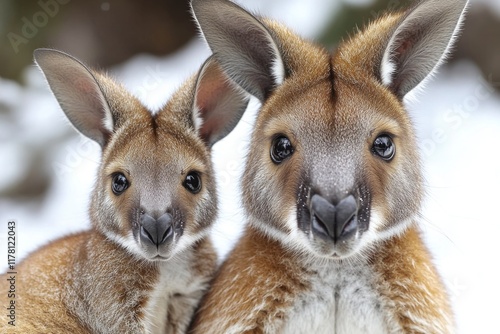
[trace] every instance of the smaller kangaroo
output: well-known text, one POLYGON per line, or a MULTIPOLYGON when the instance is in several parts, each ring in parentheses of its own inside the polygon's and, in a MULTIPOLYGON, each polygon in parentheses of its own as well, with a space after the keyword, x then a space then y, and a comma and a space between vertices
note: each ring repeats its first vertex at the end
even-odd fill
POLYGON ((454 333, 454 319, 445 289, 422 240, 418 222, 423 193, 418 141, 403 102, 404 97, 432 74, 445 57, 456 35, 463 17, 467 0, 417 0, 408 10, 384 15, 338 46, 332 53, 301 38, 280 24, 268 19, 259 19, 228 0, 192 0, 192 8, 200 28, 218 63, 233 80, 262 103, 252 135, 242 182, 243 203, 247 217, 247 227, 241 239, 222 266, 193 321, 192 332, 198 334, 271 333, 275 334, 454 333))
MULTIPOLYGON (((216 255, 207 234, 217 214, 216 184, 210 156, 211 146, 230 132, 241 117, 249 100, 227 78, 213 59, 209 58, 196 76, 187 81, 158 113, 151 113, 133 96, 107 76, 91 70, 76 59, 62 52, 48 49, 37 49, 34 55, 63 111, 76 129, 102 146, 102 158, 91 200, 89 215, 92 226, 90 230, 53 241, 31 254, 17 266, 16 326, 11 328, 2 320, 0 332, 37 333, 184 333, 200 300, 216 268, 216 255)), ((1 291, 5 291, 6 275, 1 275, 1 291)))

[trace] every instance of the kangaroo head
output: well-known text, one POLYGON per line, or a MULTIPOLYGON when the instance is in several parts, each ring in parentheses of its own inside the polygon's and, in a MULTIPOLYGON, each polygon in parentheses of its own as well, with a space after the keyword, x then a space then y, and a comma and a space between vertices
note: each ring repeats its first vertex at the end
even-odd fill
POLYGON ((71 56, 54 50, 40 49, 35 51, 35 60, 44 73, 54 94, 71 123, 83 134, 97 142, 102 148, 102 158, 90 207, 91 219, 94 227, 135 255, 150 260, 168 259, 183 249, 192 245, 206 234, 216 215, 217 203, 215 179, 210 156, 210 146, 229 133, 239 120, 247 104, 247 100, 238 89, 233 86, 212 58, 206 61, 197 77, 188 81, 158 113, 150 113, 138 100, 109 78, 91 70, 71 56))
POLYGON ((251 139, 250 150, 243 178, 243 200, 252 225, 292 249, 325 258, 338 259, 364 253, 378 241, 402 232, 418 215, 423 193, 417 140, 409 117, 403 105, 403 98, 429 76, 444 58, 460 25, 466 0, 422 0, 405 12, 386 15, 341 45, 332 53, 302 39, 284 27, 270 20, 258 19, 231 2, 222 0, 192 0, 193 11, 206 40, 224 71, 244 89, 262 102, 251 139))

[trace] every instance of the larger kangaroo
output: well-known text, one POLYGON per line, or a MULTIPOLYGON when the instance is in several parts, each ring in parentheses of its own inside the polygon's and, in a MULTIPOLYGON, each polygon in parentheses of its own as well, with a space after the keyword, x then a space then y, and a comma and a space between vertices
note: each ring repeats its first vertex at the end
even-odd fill
POLYGON ((274 21, 257 18, 231 2, 222 0, 192 0, 192 7, 200 28, 215 57, 227 74, 244 89, 262 102, 253 133, 243 178, 243 201, 247 216, 247 227, 240 241, 221 268, 193 323, 192 333, 328 333, 345 334, 368 333, 448 333, 454 332, 454 320, 446 291, 422 239, 418 224, 423 192, 418 143, 408 114, 403 105, 403 98, 432 73, 445 57, 459 28, 467 0, 419 0, 408 10, 383 16, 343 43, 331 54, 321 47, 304 40, 274 21))
MULTIPOLYGON (((239 89, 231 83, 212 58, 205 63, 198 75, 183 85, 159 112, 152 114, 138 100, 109 78, 88 68, 72 56, 53 50, 41 49, 34 52, 36 61, 44 73, 52 90, 69 120, 82 133, 102 146, 102 158, 89 210, 92 226, 90 230, 59 239, 34 252, 17 267, 16 306, 16 319, 15 327, 2 320, 0 332, 31 333, 184 333, 193 313, 215 270, 216 255, 207 235, 217 212, 216 189, 209 148, 234 128, 248 102, 239 89)), ((7 277, 0 277, 1 291, 6 291, 7 277)))

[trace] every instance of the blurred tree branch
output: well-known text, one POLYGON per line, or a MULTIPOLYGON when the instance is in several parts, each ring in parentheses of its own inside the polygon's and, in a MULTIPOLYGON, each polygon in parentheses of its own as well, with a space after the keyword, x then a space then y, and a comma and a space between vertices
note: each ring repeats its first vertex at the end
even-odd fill
POLYGON ((196 30, 189 12, 189 2, 185 0, 142 0, 89 0, 85 1, 67 0, 52 0, 22 1, 8 0, 0 2, 0 37, 0 77, 19 80, 21 72, 25 67, 32 64, 32 53, 35 48, 46 47, 59 49, 74 55, 90 64, 106 67, 122 62, 139 53, 147 53, 160 56, 173 52, 186 43, 195 36, 196 30))
POLYGON ((357 27, 362 27, 385 13, 389 11, 398 11, 408 7, 411 2, 410 0, 375 0, 370 6, 354 6, 346 4, 343 4, 338 12, 336 12, 331 21, 319 38, 319 42, 330 47, 334 46, 349 34, 353 33, 357 27))

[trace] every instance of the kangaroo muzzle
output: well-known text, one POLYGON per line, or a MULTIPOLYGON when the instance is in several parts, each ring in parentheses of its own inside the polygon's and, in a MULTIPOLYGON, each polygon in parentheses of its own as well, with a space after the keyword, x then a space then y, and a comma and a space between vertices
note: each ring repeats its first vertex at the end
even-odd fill
POLYGON ((297 224, 305 237, 304 242, 316 254, 323 257, 338 259, 348 257, 356 253, 363 241, 364 234, 369 230, 371 205, 371 193, 364 182, 358 182, 356 186, 351 187, 348 191, 324 187, 302 185, 299 189, 297 196, 297 224))
POLYGON ((171 214, 167 213, 162 215, 156 219, 152 216, 146 213, 142 213, 140 220, 140 237, 141 241, 144 245, 149 246, 159 247, 167 243, 173 239, 173 220, 171 214))
POLYGON ((323 238, 331 238, 334 242, 338 242, 348 240, 355 234, 358 227, 357 219, 358 207, 355 197, 350 195, 340 201, 335 205, 323 197, 317 194, 312 196, 311 203, 311 222, 312 232, 323 238))

